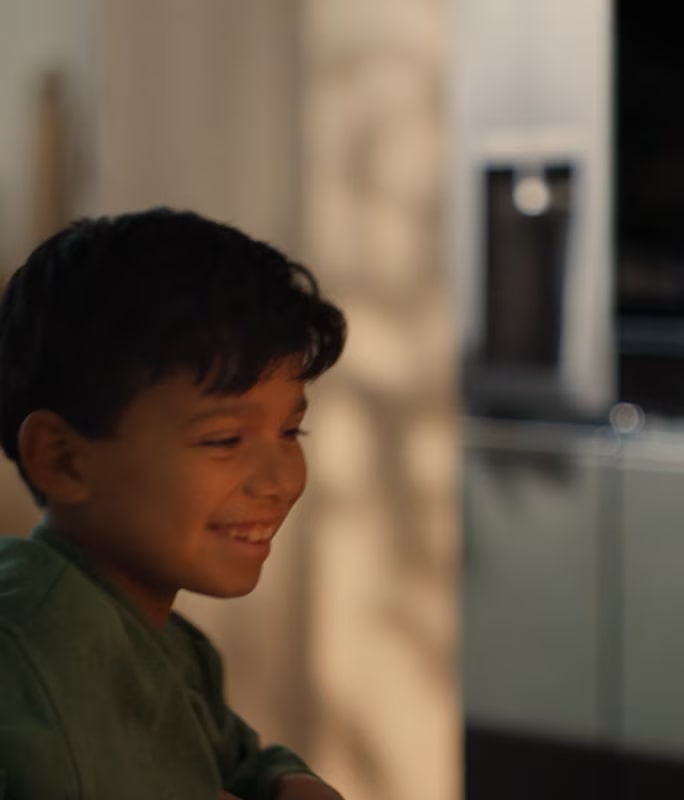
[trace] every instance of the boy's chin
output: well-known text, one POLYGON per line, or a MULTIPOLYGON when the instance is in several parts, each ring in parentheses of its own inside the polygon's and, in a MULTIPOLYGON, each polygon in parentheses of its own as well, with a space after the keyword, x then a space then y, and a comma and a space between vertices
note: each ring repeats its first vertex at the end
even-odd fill
POLYGON ((248 587, 233 588, 225 590, 221 590, 214 594, 213 596, 217 598, 226 599, 243 597, 251 593, 256 588, 257 582, 248 587))
POLYGON ((237 598, 245 596, 252 592, 256 587, 259 581, 259 575, 244 578, 240 580, 222 581, 208 581, 202 583, 196 587, 188 587, 188 591, 207 596, 222 599, 237 598))
POLYGON ((252 592, 258 584, 262 574, 263 564, 254 561, 245 563, 235 560, 216 559, 213 561, 197 562, 193 567, 176 573, 176 584, 178 588, 195 594, 218 598, 237 598, 242 597, 252 592))

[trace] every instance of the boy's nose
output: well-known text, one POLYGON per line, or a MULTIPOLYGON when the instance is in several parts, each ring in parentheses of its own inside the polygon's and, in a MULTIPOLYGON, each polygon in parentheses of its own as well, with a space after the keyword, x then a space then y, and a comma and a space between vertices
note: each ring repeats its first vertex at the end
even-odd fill
POLYGON ((245 482, 245 491, 250 495, 272 499, 288 503, 294 502, 303 491, 306 479, 306 469, 303 454, 299 451, 289 451, 285 453, 278 447, 262 447, 255 456, 253 464, 245 482))

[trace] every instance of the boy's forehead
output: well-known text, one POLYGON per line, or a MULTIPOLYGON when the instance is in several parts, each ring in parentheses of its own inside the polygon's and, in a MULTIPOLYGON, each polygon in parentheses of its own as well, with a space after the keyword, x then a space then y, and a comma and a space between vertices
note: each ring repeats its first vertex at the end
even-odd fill
POLYGON ((307 407, 304 381, 293 377, 273 375, 275 376, 264 377, 246 391, 241 393, 223 392, 205 392, 199 397, 190 417, 191 423, 214 417, 231 415, 236 416, 249 415, 271 407, 286 413, 303 413, 307 407))
POLYGON ((241 395, 225 394, 205 396, 205 402, 200 402, 189 418, 189 423, 193 424, 208 419, 224 416, 248 416, 269 407, 280 410, 284 413, 292 414, 303 413, 307 410, 308 403, 302 383, 291 392, 271 392, 267 395, 253 395, 249 392, 241 395))
POLYGON ((162 380, 142 392, 124 412, 120 421, 124 429, 156 429, 181 430, 200 422, 223 417, 247 418, 272 414, 280 418, 304 413, 307 406, 304 381, 282 372, 263 378, 244 393, 209 392, 195 381, 190 373, 178 373, 162 380))

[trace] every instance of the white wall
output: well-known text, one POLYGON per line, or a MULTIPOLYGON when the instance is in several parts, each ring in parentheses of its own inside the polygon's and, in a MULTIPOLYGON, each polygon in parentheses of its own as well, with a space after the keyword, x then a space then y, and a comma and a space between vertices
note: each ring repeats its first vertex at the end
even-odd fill
POLYGON ((295 140, 299 104, 295 83, 295 3, 279 0, 252 0, 248 3, 202 0, 101 0, 97 17, 99 90, 97 98, 99 171, 98 209, 107 213, 162 204, 191 208, 240 225, 283 246, 292 247, 297 217, 297 169, 295 140))
POLYGON ((321 388, 321 417, 315 442, 311 528, 311 656, 309 674, 319 703, 311 753, 322 769, 337 777, 350 798, 424 798, 450 800, 458 796, 460 754, 456 668, 457 506, 455 401, 456 353, 443 250, 446 70, 451 3, 414 0, 346 0, 306 0, 302 5, 303 110, 302 224, 305 259, 321 268, 329 285, 349 314, 349 346, 340 366, 321 388))

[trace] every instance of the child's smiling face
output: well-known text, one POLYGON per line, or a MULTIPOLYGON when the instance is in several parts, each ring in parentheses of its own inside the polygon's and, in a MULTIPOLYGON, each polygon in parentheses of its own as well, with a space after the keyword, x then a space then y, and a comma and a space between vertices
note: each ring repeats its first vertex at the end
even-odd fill
POLYGON ((296 376, 297 363, 293 360, 278 365, 244 395, 207 395, 185 375, 173 376, 143 391, 124 411, 113 439, 86 439, 79 468, 88 489, 88 499, 76 508, 63 510, 53 509, 55 524, 86 550, 105 573, 154 622, 163 623, 178 589, 225 597, 245 595, 255 587, 275 533, 304 489, 307 471, 299 439, 306 404, 303 384, 296 376))

